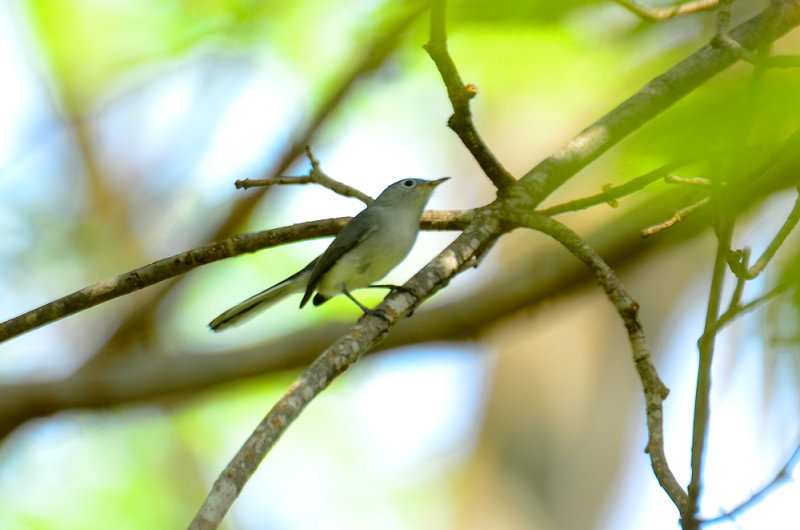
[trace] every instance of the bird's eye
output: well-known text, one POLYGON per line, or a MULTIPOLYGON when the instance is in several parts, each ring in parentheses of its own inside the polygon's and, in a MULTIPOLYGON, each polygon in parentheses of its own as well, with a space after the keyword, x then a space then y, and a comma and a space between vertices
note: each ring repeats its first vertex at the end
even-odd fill
POLYGON ((414 181, 409 179, 404 181, 403 184, 405 187, 410 188, 414 187, 415 183, 414 181))

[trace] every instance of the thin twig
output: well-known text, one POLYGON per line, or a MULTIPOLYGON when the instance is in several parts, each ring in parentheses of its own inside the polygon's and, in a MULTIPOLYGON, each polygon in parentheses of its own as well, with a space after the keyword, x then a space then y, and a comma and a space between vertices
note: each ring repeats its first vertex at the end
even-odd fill
POLYGON ((728 29, 729 31, 731 5, 734 0, 718 0, 718 7, 716 15, 716 26, 717 34, 729 36, 728 29))
POLYGON ((713 9, 717 6, 719 0, 698 0, 671 7, 659 7, 659 8, 644 6, 633 0, 613 0, 618 4, 624 7, 638 16, 645 19, 653 21, 661 21, 684 15, 690 14, 713 9))
POLYGON ((675 184, 694 186, 706 188, 711 186, 711 182, 707 179, 699 177, 693 178, 687 178, 681 177, 674 175, 667 175, 663 180, 668 183, 675 184))
POLYGON ((722 49, 726 49, 746 61, 761 68, 789 68, 800 67, 800 56, 792 55, 774 56, 764 55, 760 55, 747 49, 729 35, 728 28, 730 20, 730 9, 732 0, 719 0, 720 4, 717 14, 717 33, 712 41, 712 44, 722 49))
POLYGON ((717 47, 728 50, 740 58, 752 64, 756 64, 760 60, 757 55, 744 47, 730 35, 729 30, 731 5, 734 0, 719 0, 719 6, 716 16, 716 22, 717 32, 715 36, 712 40, 712 44, 717 47))
POLYGON ((715 325, 714 330, 716 333, 740 315, 754 310, 776 296, 797 286, 789 283, 783 283, 776 286, 759 297, 752 300, 746 304, 732 304, 727 311, 720 316, 715 325))
POLYGON ((447 47, 445 17, 445 0, 435 0, 431 8, 430 39, 424 46, 440 73, 446 88, 454 112, 448 121, 448 125, 459 137, 478 163, 486 175, 501 192, 515 183, 515 179, 491 153, 475 129, 468 101, 477 95, 477 88, 471 84, 467 85, 463 83, 453 60, 450 56, 447 47))
POLYGON ((699 201, 678 211, 669 219, 660 224, 649 227, 642 231, 642 237, 649 237, 669 228, 682 220, 688 215, 702 207, 708 203, 710 199, 708 196, 699 201))
POLYGON ((792 209, 787 218, 773 239, 768 245, 763 253, 752 267, 749 266, 750 249, 746 249, 732 252, 729 258, 729 265, 732 271, 737 277, 748 280, 755 278, 762 272, 791 232, 800 221, 800 187, 798 187, 798 197, 792 209))
POLYGON ((741 304, 741 300, 747 280, 741 277, 737 277, 735 287, 730 299, 726 313, 740 306, 741 304))
POLYGON ((707 524, 718 522, 724 519, 731 519, 736 515, 749 508, 782 482, 788 479, 800 456, 800 444, 798 444, 788 459, 786 463, 775 475, 769 482, 743 502, 734 508, 718 516, 703 520, 702 523, 707 524))
POLYGON ((676 168, 689 163, 688 159, 683 161, 669 163, 618 186, 605 188, 602 193, 583 198, 570 201, 540 210, 541 214, 549 216, 585 209, 599 204, 612 203, 621 198, 632 194, 644 188, 650 184, 658 180, 676 168))
MULTIPOLYGON (((680 512, 684 530, 692 530, 698 528, 696 516, 699 507, 698 503, 702 485, 703 462, 708 433, 710 410, 711 371, 722 290, 732 234, 733 222, 722 210, 722 198, 717 194, 718 203, 717 250, 713 267, 704 330, 698 342, 699 357, 698 362, 698 372, 696 385, 691 452, 691 478, 688 489, 689 504, 680 512)), ((721 189, 718 182, 715 186, 717 193, 721 189)))
POLYGON ((634 364, 642 383, 645 396, 647 424, 649 437, 645 451, 649 454, 653 471, 662 487, 680 510, 684 510, 688 504, 688 496, 677 481, 668 464, 664 449, 663 420, 663 402, 669 391, 662 381, 653 362, 649 347, 638 314, 639 305, 631 296, 612 270, 596 251, 567 226, 551 218, 536 212, 512 211, 504 210, 504 219, 515 225, 528 227, 545 233, 554 238, 590 268, 624 322, 632 349, 634 364))
POLYGON ((312 183, 320 185, 344 197, 355 198, 368 205, 374 200, 359 190, 332 178, 322 171, 320 164, 313 154, 310 147, 306 145, 306 152, 311 164, 311 169, 307 175, 299 176, 282 176, 269 178, 255 179, 246 179, 234 181, 236 189, 247 189, 253 187, 266 187, 276 185, 296 185, 312 183))

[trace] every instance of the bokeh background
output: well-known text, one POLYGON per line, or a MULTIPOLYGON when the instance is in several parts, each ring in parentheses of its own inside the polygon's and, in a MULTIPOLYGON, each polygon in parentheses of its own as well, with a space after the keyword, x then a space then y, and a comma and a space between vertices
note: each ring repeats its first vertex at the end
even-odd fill
MULTIPOLYGON (((427 17, 420 3, 365 0, 248 1, 244 0, 4 0, 0 10, 0 320, 153 261, 230 235, 358 212, 363 205, 314 186, 236 191, 234 180, 308 171, 301 149, 309 142, 327 174, 373 195, 398 178, 452 176, 428 204, 432 209, 471 208, 492 201, 493 189, 446 123, 451 110, 439 75, 421 47, 427 40, 427 17)), ((404 330, 427 318, 439 318, 444 328, 469 305, 486 311, 443 341, 414 343, 368 355, 311 404, 263 463, 225 520, 229 529, 596 529, 678 529, 678 514, 656 482, 647 460, 643 398, 621 321, 587 272, 543 235, 517 231, 503 238, 479 268, 465 272, 416 312, 404 330)), ((201 389, 93 410, 70 410, 24 422, 0 442, 0 529, 180 528, 188 525, 221 468, 299 372, 296 367, 201 389)), ((714 14, 703 13, 655 24, 644 22, 612 1, 485 1, 461 0, 448 3, 449 46, 464 79, 480 90, 472 105, 477 128, 504 166, 519 177, 578 132, 712 38, 714 14)), ((299 269, 327 245, 323 240, 290 245, 201 267, 182 278, 114 300, 0 345, 0 384, 5 387, 58 380, 122 360, 145 363, 160 356, 224 356, 255 347, 269 357, 271 341, 281 337, 314 336, 332 322, 352 323, 359 313, 346 299, 301 312, 292 298, 244 327, 215 336, 205 325, 221 311, 299 269)), ((697 336, 701 333, 716 241, 702 213, 645 242, 637 234, 695 198, 695 191, 659 181, 613 208, 607 205, 560 217, 602 250, 641 305, 643 322, 662 377, 672 391, 665 405, 666 453, 681 484, 688 483, 697 336)), ((800 439, 797 302, 790 292, 727 327, 717 344, 703 514, 713 516, 747 499, 784 465, 800 439)), ((632 135, 557 191, 547 204, 590 195, 676 160, 692 160, 677 172, 681 177, 736 178, 800 127, 800 71, 789 69, 754 73, 751 66, 737 63, 632 135)), ((784 220, 797 195, 789 185, 761 197, 740 214, 734 241, 758 255, 784 220)), ((788 479, 737 519, 715 524, 720 529, 798 528, 798 473, 792 466, 788 479)), ((768 270, 744 292, 748 301, 796 272, 798 237, 791 235, 768 270)), ((455 237, 456 233, 423 233, 412 255, 386 279, 402 283, 455 237)), ((751 17, 768 2, 735 1, 734 24, 751 17)), ((775 53, 800 53, 800 32, 794 30, 775 44, 775 53)), ((781 171, 793 176, 798 166, 791 152, 781 171)), ((365 292, 364 301, 377 304, 380 293, 365 292)))

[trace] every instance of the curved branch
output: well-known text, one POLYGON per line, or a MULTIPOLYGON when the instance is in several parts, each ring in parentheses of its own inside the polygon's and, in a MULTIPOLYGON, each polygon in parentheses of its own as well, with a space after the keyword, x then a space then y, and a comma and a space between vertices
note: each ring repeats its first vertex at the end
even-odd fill
POLYGON ((638 317, 639 306, 600 255, 574 232, 565 225, 549 217, 536 213, 513 211, 504 212, 508 222, 538 230, 551 236, 592 269, 597 279, 624 322, 632 349, 635 367, 642 383, 645 396, 647 424, 649 437, 645 452, 649 454, 654 473, 662 487, 682 513, 689 504, 689 497, 680 485, 668 465, 664 449, 663 418, 663 402, 669 391, 660 378, 653 362, 643 329, 638 317))

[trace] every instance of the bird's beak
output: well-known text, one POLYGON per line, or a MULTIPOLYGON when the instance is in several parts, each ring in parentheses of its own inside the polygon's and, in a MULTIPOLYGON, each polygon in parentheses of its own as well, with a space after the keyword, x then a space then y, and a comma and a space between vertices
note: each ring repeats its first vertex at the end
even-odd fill
POLYGON ((450 179, 450 177, 445 177, 443 178, 426 182, 426 186, 429 187, 434 188, 441 184, 450 179))

